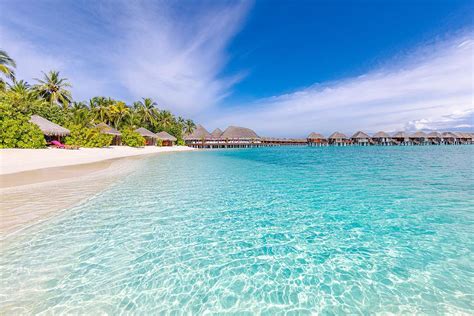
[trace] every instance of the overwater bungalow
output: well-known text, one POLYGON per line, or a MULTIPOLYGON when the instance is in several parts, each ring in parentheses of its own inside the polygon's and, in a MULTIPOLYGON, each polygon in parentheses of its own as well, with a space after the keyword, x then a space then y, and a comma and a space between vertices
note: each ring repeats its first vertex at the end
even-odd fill
POLYGON ((164 146, 172 146, 176 144, 177 138, 171 135, 165 131, 163 131, 156 134, 158 140, 161 140, 161 145, 164 146))
POLYGON ((260 139, 263 146, 301 146, 308 145, 308 143, 307 139, 299 138, 282 138, 268 137, 264 137, 260 139))
POLYGON ((225 141, 228 145, 227 147, 233 148, 236 147, 253 147, 257 146, 261 144, 261 140, 259 136, 252 130, 248 128, 234 126, 230 126, 221 134, 220 139, 225 141))
POLYGON ((217 128, 211 133, 212 138, 213 138, 217 139, 221 137, 222 133, 223 133, 221 129, 217 128))
POLYGON ((309 134, 307 138, 307 142, 309 146, 326 146, 328 145, 328 141, 323 135, 318 133, 313 132, 309 134))
POLYGON ((410 141, 414 144, 412 145, 427 145, 429 144, 427 136, 428 135, 421 131, 418 131, 409 136, 410 141))
POLYGON ((388 146, 393 145, 392 139, 391 136, 383 131, 379 131, 372 136, 372 143, 378 145, 384 146, 388 146))
POLYGON ((464 145, 473 143, 472 142, 472 137, 469 133, 459 132, 454 132, 453 134, 457 136, 458 143, 464 145))
POLYGON ((158 138, 156 134, 150 131, 145 128, 142 127, 135 130, 135 131, 145 138, 146 142, 145 146, 155 146, 157 143, 157 138, 158 138))
POLYGON ((396 145, 401 145, 405 146, 408 145, 412 145, 412 143, 407 133, 403 131, 399 131, 401 132, 396 132, 392 137, 393 140, 396 145))
POLYGON ((369 146, 371 143, 371 139, 369 135, 361 131, 357 131, 351 138, 352 144, 362 146, 369 146))
POLYGON ((100 132, 104 134, 112 135, 113 137, 111 144, 112 145, 117 145, 115 146, 121 145, 121 133, 116 129, 102 122, 103 123, 96 124, 95 126, 100 129, 100 132))
POLYGON ((429 144, 434 145, 440 145, 444 144, 444 140, 442 134, 438 132, 431 132, 427 134, 427 140, 429 144))
POLYGON ((459 141, 458 136, 451 132, 443 132, 442 135, 444 143, 450 145, 455 145, 459 144, 459 141))
POLYGON ((44 135, 47 143, 51 143, 51 141, 56 140, 61 142, 62 138, 70 134, 70 130, 67 129, 44 118, 38 115, 31 115, 30 122, 38 126, 44 135))
POLYGON ((345 146, 350 145, 350 141, 347 137, 347 136, 342 133, 338 132, 335 132, 328 137, 328 141, 329 145, 338 146, 345 146))
POLYGON ((207 142, 212 140, 213 138, 211 134, 201 125, 197 125, 196 127, 191 134, 188 134, 184 136, 185 144, 188 146, 198 148, 204 148, 208 147, 207 142))

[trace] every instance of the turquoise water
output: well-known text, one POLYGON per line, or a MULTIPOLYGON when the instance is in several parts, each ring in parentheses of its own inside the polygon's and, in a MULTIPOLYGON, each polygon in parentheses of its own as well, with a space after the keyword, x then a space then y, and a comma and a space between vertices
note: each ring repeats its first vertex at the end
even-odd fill
POLYGON ((2 248, 0 260, 1 276, 0 309, 7 313, 151 314, 164 313, 188 314, 221 313, 283 315, 370 313, 443 314, 474 313, 474 170, 473 166, 474 146, 426 146, 422 147, 314 148, 266 148, 165 154, 146 159, 135 172, 92 199, 67 211, 61 216, 23 232, 2 248))

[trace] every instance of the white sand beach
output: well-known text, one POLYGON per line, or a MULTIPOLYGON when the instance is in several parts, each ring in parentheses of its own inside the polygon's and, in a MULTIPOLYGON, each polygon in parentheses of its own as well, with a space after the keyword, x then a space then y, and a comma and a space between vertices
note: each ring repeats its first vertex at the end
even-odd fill
POLYGON ((162 147, 151 146, 142 148, 134 148, 122 146, 106 148, 82 148, 78 150, 50 149, 0 149, 0 244, 10 235, 60 214, 65 209, 95 195, 114 183, 123 176, 133 171, 136 166, 141 163, 142 157, 160 153, 167 153, 194 150, 184 146, 162 147))
POLYGON ((27 171, 48 168, 67 166, 84 164, 97 162, 112 159, 167 152, 186 151, 194 149, 184 146, 163 147, 149 146, 139 148, 135 148, 124 146, 112 146, 107 148, 81 148, 77 150, 56 149, 52 148, 42 149, 0 149, 0 175, 10 174, 27 171))

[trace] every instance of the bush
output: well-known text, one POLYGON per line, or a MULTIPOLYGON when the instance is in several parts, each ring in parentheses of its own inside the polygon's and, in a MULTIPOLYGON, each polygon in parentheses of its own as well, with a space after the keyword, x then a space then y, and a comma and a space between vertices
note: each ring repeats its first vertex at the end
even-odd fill
POLYGON ((138 133, 130 129, 126 129, 122 131, 121 130, 122 136, 122 144, 125 145, 132 147, 141 147, 145 145, 146 141, 144 137, 143 137, 138 133))
POLYGON ((70 135, 66 137, 66 144, 78 146, 83 147, 105 147, 110 145, 114 137, 111 135, 101 133, 99 128, 90 128, 84 127, 80 125, 69 125, 70 135))
POLYGON ((157 139, 156 146, 161 147, 162 147, 163 141, 162 139, 157 139))
POLYGON ((185 141, 183 139, 179 139, 177 142, 177 145, 180 146, 185 146, 185 141))
POLYGON ((29 116, 23 114, 16 110, 11 106, 2 102, 0 105, 0 148, 41 148, 45 147, 46 143, 44 136, 38 126, 30 122, 29 121, 29 116))

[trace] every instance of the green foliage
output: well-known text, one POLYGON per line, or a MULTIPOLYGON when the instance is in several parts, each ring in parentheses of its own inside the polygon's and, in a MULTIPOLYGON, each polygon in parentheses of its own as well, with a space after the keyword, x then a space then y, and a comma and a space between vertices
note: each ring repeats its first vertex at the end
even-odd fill
POLYGON ((177 145, 180 146, 185 146, 185 141, 183 139, 179 139, 178 141, 177 139, 177 145))
POLYGON ((90 128, 79 125, 70 125, 69 127, 71 134, 66 137, 66 144, 78 146, 83 147, 105 147, 110 145, 114 137, 111 135, 101 133, 99 128, 90 128))
POLYGON ((146 139, 139 134, 131 129, 125 129, 121 131, 122 135, 122 144, 125 145, 132 147, 140 147, 144 146, 146 143, 146 139))
MULTIPOLYGON (((183 137, 186 133, 191 133, 195 126, 192 120, 177 117, 167 110, 159 110, 155 101, 150 98, 144 98, 131 106, 119 100, 104 96, 95 97, 86 102, 74 102, 70 90, 71 85, 66 78, 61 77, 59 71, 51 71, 43 74, 43 79, 36 79, 37 84, 30 86, 26 81, 14 79, 13 69, 17 66, 5 51, 0 50, 0 103, 9 106, 13 113, 17 113, 25 116, 17 123, 26 128, 31 127, 28 121, 30 116, 35 114, 43 117, 57 124, 74 130, 74 135, 69 136, 69 142, 76 145, 89 147, 94 146, 107 146, 109 135, 104 135, 89 127, 102 122, 119 129, 125 130, 124 144, 131 146, 143 146, 145 142, 144 138, 132 131, 139 127, 144 127, 153 132, 166 131, 178 139, 178 143, 182 143, 183 137), (27 118, 27 124, 23 121, 27 118)), ((21 131, 26 135, 34 132, 21 131)), ((9 116, 4 121, 8 119, 17 120, 9 116)), ((29 146, 25 141, 23 146, 29 146)), ((16 124, 11 121, 7 124, 16 124)), ((7 133, 4 129, 1 133, 7 133)))
POLYGON ((0 148, 40 148, 45 147, 46 144, 44 136, 38 126, 29 122, 29 117, 16 110, 10 105, 4 102, 0 102, 0 148))
POLYGON ((157 139, 156 146, 161 147, 163 146, 163 141, 161 139, 157 139))

